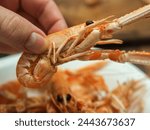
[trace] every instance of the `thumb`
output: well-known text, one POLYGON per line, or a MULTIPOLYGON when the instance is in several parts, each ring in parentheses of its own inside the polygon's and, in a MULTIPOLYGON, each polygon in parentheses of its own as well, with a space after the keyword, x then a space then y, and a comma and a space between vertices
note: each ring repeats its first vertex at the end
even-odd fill
POLYGON ((4 43, 12 47, 17 49, 19 51, 26 51, 37 54, 44 52, 47 48, 48 45, 47 44, 44 38, 46 35, 38 28, 27 20, 15 13, 7 9, 0 6, 0 42, 3 43, 4 43))

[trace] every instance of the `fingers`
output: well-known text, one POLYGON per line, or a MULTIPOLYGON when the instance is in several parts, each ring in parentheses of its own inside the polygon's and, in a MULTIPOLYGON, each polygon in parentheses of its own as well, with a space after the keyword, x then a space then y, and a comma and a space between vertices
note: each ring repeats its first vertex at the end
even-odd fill
POLYGON ((42 25, 33 17, 25 12, 21 11, 17 13, 19 13, 19 15, 20 15, 26 19, 39 28, 46 33, 46 31, 42 25))
POLYGON ((38 20, 48 33, 50 33, 58 31, 67 27, 66 23, 63 17, 58 8, 54 2, 53 0, 22 0, 21 3, 21 5, 24 11, 36 18, 38 19, 38 20))
POLYGON ((19 51, 15 49, 6 44, 0 43, 0 53, 3 54, 13 54, 19 51))
POLYGON ((11 0, 13 1, 5 0, 0 0, 0 11, 0 43, 4 43, 0 45, 0 53, 5 51, 11 53, 14 51, 29 51, 30 53, 34 53, 38 54, 43 52, 48 48, 48 44, 46 42, 44 37, 46 36, 43 31, 50 33, 58 31, 67 27, 67 26, 63 17, 59 11, 59 10, 53 0, 11 0), (20 14, 26 18, 26 19, 20 16, 13 12, 18 12, 18 9, 20 9, 19 15, 20 14), (5 8, 1 7, 3 6, 7 8, 5 8), (7 50, 3 48, 5 48, 6 46, 7 50), (31 21, 32 23, 28 22, 31 21))
POLYGON ((49 27, 47 29, 48 34, 59 31, 62 29, 68 28, 67 27, 66 22, 65 24, 63 19, 56 19, 58 20, 54 21, 53 25, 49 24, 49 27))
MULTIPOLYGON (((42 31, 34 25, 32 24, 28 21, 22 17, 11 11, 7 9, 0 6, 0 43, 4 43, 11 47, 16 48, 16 50, 25 51, 31 51, 29 52, 38 54, 41 53, 47 49, 47 43, 46 43, 44 38, 45 36, 44 32, 42 31)), ((1 45, 0 47, 1 49, 1 45)))
POLYGON ((11 10, 15 12, 19 9, 19 0, 0 0, 0 5, 11 10))

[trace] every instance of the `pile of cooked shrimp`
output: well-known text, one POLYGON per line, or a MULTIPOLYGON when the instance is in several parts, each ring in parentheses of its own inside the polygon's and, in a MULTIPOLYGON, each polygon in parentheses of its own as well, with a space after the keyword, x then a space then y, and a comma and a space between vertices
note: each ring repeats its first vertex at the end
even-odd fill
POLYGON ((103 76, 96 73, 99 70, 103 68, 109 64, 106 62, 98 62, 98 63, 79 69, 75 71, 63 70, 59 69, 49 81, 49 83, 41 88, 37 89, 30 89, 22 86, 17 80, 8 82, 4 84, 0 85, 0 112, 41 112, 47 112, 51 113, 53 112, 58 113, 56 112, 61 112, 92 113, 111 113, 116 112, 114 113, 127 112, 143 112, 144 106, 143 96, 140 96, 145 94, 145 88, 141 81, 131 80, 122 84, 118 84, 112 91, 107 85, 103 76))

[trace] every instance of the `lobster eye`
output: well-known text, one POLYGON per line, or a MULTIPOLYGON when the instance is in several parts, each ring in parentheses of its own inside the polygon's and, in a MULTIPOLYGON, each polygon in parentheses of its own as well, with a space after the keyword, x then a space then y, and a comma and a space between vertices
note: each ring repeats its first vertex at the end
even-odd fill
POLYGON ((63 97, 59 95, 57 95, 57 101, 61 103, 63 103, 63 97))
POLYGON ((69 94, 66 95, 66 100, 69 101, 71 100, 71 95, 69 94))
POLYGON ((94 23, 92 20, 87 20, 86 23, 87 26, 94 23))

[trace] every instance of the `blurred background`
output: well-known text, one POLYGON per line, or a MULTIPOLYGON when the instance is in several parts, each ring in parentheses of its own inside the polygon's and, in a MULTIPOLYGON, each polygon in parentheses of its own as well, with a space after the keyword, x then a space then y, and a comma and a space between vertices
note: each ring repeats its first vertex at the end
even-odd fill
MULTIPOLYGON (((82 23, 90 19, 92 20, 96 20, 104 18, 111 15, 115 15, 115 19, 123 15, 139 8, 147 4, 150 4, 150 0, 55 0, 60 10, 64 16, 66 20, 69 27, 72 26, 82 23)), ((122 39, 125 43, 122 45, 108 45, 98 46, 102 48, 113 49, 117 49, 130 50, 149 51, 150 53, 150 18, 146 18, 125 27, 120 31, 114 34, 114 38, 122 39)), ((138 65, 138 67, 150 76, 150 67, 148 66, 144 66, 138 65)))
MULTIPOLYGON (((90 19, 92 20, 96 20, 104 18, 111 15, 115 15, 115 18, 119 17, 123 15, 141 7, 147 4, 150 4, 150 0, 53 0, 55 1, 66 20, 69 27, 72 26, 82 23, 90 19)), ((98 46, 102 48, 113 49, 133 50, 150 51, 150 18, 146 18, 140 21, 127 26, 117 33, 114 34, 114 38, 122 39, 125 43, 122 45, 108 45, 98 46)), ((150 67, 146 66, 137 66, 139 67, 148 74, 150 75, 150 67)), ((4 56, 5 55, 0 55, 0 57, 4 56)))

